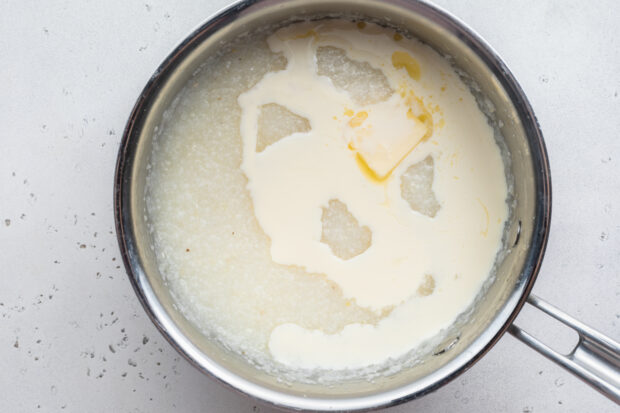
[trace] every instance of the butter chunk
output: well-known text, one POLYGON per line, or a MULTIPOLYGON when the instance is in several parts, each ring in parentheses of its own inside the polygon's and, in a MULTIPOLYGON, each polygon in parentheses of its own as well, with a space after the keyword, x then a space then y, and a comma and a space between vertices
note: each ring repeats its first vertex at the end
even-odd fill
POLYGON ((349 122, 345 131, 345 135, 350 149, 357 152, 356 156, 360 167, 372 178, 378 181, 385 180, 396 166, 423 140, 428 136, 428 125, 415 116, 411 116, 411 110, 403 107, 395 112, 390 106, 378 107, 365 111, 361 117, 359 112, 349 122))

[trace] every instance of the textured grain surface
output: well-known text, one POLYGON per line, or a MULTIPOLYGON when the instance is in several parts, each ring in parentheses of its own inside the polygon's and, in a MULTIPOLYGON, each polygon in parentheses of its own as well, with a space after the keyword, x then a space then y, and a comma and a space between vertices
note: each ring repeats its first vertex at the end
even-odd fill
POLYGON ((336 87, 348 92, 353 99, 359 104, 367 104, 379 102, 387 99, 393 92, 389 85, 385 76, 380 69, 374 68, 369 64, 365 62, 360 62, 352 59, 347 56, 345 51, 339 48, 328 46, 323 47, 319 47, 317 51, 317 67, 319 75, 328 76, 336 87))
POLYGON ((430 217, 434 217, 440 208, 439 204, 432 189, 434 172, 434 162, 432 156, 428 156, 419 162, 410 166, 401 177, 401 195, 408 203, 413 210, 430 217))
POLYGON ((372 242, 372 233, 368 227, 361 225, 358 221, 349 211, 346 204, 336 199, 329 201, 328 206, 323 208, 322 217, 322 234, 321 241, 327 244, 335 255, 346 260, 354 257, 362 253, 368 249, 372 242))
POLYGON ((256 151, 261 152, 271 145, 286 137, 296 133, 301 133, 310 131, 310 125, 307 119, 292 112, 283 106, 276 104, 267 104, 262 106, 258 121, 258 131, 256 151))

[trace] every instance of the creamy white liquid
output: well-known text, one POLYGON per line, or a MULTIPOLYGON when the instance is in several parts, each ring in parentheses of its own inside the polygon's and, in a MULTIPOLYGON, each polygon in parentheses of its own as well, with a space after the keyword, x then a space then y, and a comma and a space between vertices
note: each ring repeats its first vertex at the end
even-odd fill
MULTIPOLYGON (((192 320, 219 335, 224 342, 254 358, 267 353, 277 362, 293 368, 349 369, 360 368, 398 358, 449 326, 472 302, 490 272, 499 249, 508 209, 504 166, 491 129, 472 96, 448 63, 430 48, 373 25, 334 21, 300 24, 285 28, 268 37, 269 48, 286 59, 286 68, 268 73, 238 96, 240 148, 200 131, 200 116, 190 104, 180 105, 191 113, 176 111, 163 150, 153 157, 152 191, 149 211, 158 237, 160 264, 172 282, 175 293, 192 320), (382 99, 363 99, 337 85, 333 79, 318 74, 316 53, 322 46, 344 50, 348 58, 381 70, 387 83, 382 99), (370 246, 343 260, 324 240, 322 216, 333 200, 341 202, 370 236, 370 246), (434 214, 417 212, 403 196, 404 173, 426 159, 433 161, 431 196, 438 205, 434 214), (261 112, 269 104, 278 104, 297 116, 301 130, 267 145, 257 145, 261 112), (238 171, 216 169, 205 174, 206 162, 221 163, 220 146, 229 144, 233 159, 240 159, 238 171), (250 227, 219 240, 230 245, 218 245, 217 229, 241 219, 250 227), (252 300, 273 316, 257 317, 242 309, 253 304, 228 303, 239 299, 252 300), (219 178, 234 189, 213 195, 210 182, 219 178), (309 314, 315 300, 331 303, 325 314, 309 314), (182 139, 199 154, 195 156, 170 139, 182 139), (243 280, 244 293, 222 285, 243 280), (189 252, 188 239, 201 246, 189 252), (277 284, 290 282, 295 277, 288 290, 277 284), (229 260, 227 265, 213 264, 222 259, 229 260), (180 186, 186 194, 171 193, 180 186), (287 304, 286 294, 298 301, 287 304), (227 278, 213 271, 228 271, 227 278), (241 201, 228 201, 237 194, 241 201)), ((250 72, 256 67, 246 58, 243 63, 250 72)), ((207 93, 208 100, 222 97, 207 93)), ((210 101, 205 111, 219 103, 210 101)), ((195 94, 186 101, 198 101, 195 94)))

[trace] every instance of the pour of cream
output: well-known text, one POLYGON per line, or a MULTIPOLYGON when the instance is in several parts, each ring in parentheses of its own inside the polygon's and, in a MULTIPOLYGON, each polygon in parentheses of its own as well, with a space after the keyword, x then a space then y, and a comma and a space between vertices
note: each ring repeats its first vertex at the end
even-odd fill
POLYGON ((353 23, 336 21, 298 24, 280 30, 268 38, 269 48, 286 56, 287 69, 266 75, 255 87, 242 94, 238 101, 242 110, 243 168, 259 225, 271 239, 271 257, 276 263, 303 267, 309 272, 323 274, 340 287, 343 295, 357 304, 388 315, 375 325, 351 324, 335 335, 307 329, 291 323, 281 324, 272 331, 268 347, 275 360, 293 367, 336 369, 364 367, 401 356, 451 323, 473 300, 491 270, 498 250, 507 213, 504 167, 493 133, 470 93, 447 62, 429 48, 415 41, 395 37, 394 33, 370 24, 361 29, 353 23), (316 52, 321 45, 344 49, 349 58, 370 64, 384 73, 394 93, 383 101, 361 105, 326 77, 317 75, 316 52), (342 201, 358 222, 372 230, 372 244, 366 251, 348 260, 339 259, 321 239, 321 211, 333 198, 342 201), (431 154, 435 164, 433 190, 441 208, 433 219, 414 211, 401 196, 401 176, 408 167, 431 154), (274 102, 309 121, 310 131, 287 136, 258 153, 256 149, 260 107, 274 102), (436 286, 430 295, 421 295, 417 289, 430 274, 436 286))

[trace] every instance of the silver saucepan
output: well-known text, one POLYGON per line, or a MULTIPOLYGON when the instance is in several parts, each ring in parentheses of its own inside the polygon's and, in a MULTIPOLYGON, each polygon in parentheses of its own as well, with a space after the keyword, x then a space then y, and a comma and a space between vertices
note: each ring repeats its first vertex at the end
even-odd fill
POLYGON ((153 322, 167 339, 183 356, 200 370, 248 395, 275 405, 297 409, 324 410, 344 410, 369 409, 392 405, 422 396, 449 382, 474 364, 508 331, 523 342, 564 367, 616 402, 620 402, 620 344, 582 324, 530 293, 542 261, 548 237, 551 212, 551 188, 549 164, 541 131, 526 97, 508 69, 491 48, 476 34, 453 16, 425 2, 401 0, 246 0, 237 3, 217 15, 197 29, 172 52, 156 71, 140 95, 127 124, 118 157, 114 189, 116 228, 126 268, 137 295, 153 322), (454 64, 471 78, 495 107, 495 114, 510 155, 510 166, 514 182, 515 206, 507 230, 509 252, 499 266, 493 282, 472 308, 470 317, 463 317, 452 326, 446 340, 427 356, 423 362, 390 376, 375 379, 372 383, 364 380, 343 382, 335 386, 316 384, 284 384, 208 339, 178 311, 158 269, 146 225, 144 193, 147 161, 152 148, 152 138, 165 110, 198 66, 225 42, 262 27, 311 18, 316 19, 327 17, 346 17, 358 20, 363 19, 392 27, 416 37, 453 60, 454 64), (579 336, 579 342, 569 355, 559 354, 512 323, 526 302, 550 315, 575 330, 579 336))

